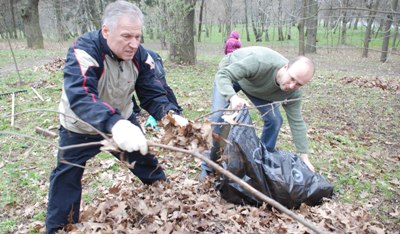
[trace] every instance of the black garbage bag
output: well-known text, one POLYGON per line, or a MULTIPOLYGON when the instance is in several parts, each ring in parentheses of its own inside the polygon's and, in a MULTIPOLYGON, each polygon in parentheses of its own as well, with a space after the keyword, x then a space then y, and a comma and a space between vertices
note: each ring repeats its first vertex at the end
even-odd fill
POLYGON ((333 192, 333 187, 325 178, 318 174, 311 171, 303 161, 295 154, 283 151, 280 151, 272 153, 265 151, 263 165, 265 180, 266 180, 271 192, 272 198, 288 208, 298 208, 303 202, 311 206, 320 204, 323 197, 331 197, 333 192))
MULTIPOLYGON (((225 146, 223 154, 222 167, 229 171, 248 183, 256 189, 285 206, 289 208, 298 208, 302 202, 312 206, 320 204, 324 197, 331 197, 333 192, 333 187, 325 178, 318 174, 311 171, 301 159, 296 155, 288 152, 280 151, 272 153, 268 152, 258 137, 254 129, 244 125, 251 125, 252 121, 247 109, 242 109, 235 120, 243 125, 232 125, 227 139, 230 143, 225 146)), ((262 201, 222 174, 216 184, 222 198, 229 202, 237 204, 261 205, 262 201)))

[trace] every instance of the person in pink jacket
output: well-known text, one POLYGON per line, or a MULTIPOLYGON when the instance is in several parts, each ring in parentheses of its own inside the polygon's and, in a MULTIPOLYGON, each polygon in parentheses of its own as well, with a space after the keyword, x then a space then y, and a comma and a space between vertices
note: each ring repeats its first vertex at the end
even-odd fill
POLYGON ((230 53, 237 49, 241 48, 240 36, 238 32, 236 31, 232 31, 230 34, 229 38, 226 40, 225 45, 224 51, 225 55, 230 53))

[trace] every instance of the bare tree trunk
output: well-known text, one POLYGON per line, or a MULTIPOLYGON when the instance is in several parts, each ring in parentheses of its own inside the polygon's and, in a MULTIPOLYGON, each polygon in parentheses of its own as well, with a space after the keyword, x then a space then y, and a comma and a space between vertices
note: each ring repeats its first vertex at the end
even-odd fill
POLYGON ((86 4, 87 6, 87 0, 81 0, 78 5, 77 10, 77 15, 80 16, 76 18, 78 19, 76 22, 76 29, 78 34, 82 34, 86 32, 90 31, 90 20, 88 14, 86 4))
POLYGON ((393 35, 392 47, 392 51, 397 51, 396 44, 397 39, 399 34, 399 17, 398 19, 395 15, 396 20, 395 18, 394 23, 394 27, 395 31, 393 35))
MULTIPOLYGON (((212 31, 212 24, 206 24, 205 29, 206 38, 209 38, 210 36, 210 31, 212 31)), ((206 1, 204 7, 206 10, 204 13, 204 17, 202 18, 208 19, 208 17, 209 11, 207 11, 208 8, 207 7, 208 5, 206 1)))
POLYGON ((198 32, 198 42, 201 42, 201 34, 202 28, 203 14, 204 4, 204 0, 201 0, 200 10, 199 17, 198 32))
POLYGON ((364 58, 368 57, 369 41, 370 43, 371 37, 372 25, 375 19, 376 11, 378 9, 380 1, 379 0, 375 0, 375 5, 372 0, 367 6, 368 9, 371 9, 368 16, 368 22, 367 27, 365 32, 364 41, 364 46, 362 56, 364 58))
POLYGON ((225 17, 226 15, 225 22, 225 34, 227 38, 232 30, 232 0, 224 0, 223 3, 224 3, 225 11, 225 17))
POLYGON ((246 36, 247 42, 250 42, 249 28, 248 17, 248 0, 245 0, 245 22, 246 36))
POLYGON ((387 58, 389 44, 390 32, 390 28, 392 24, 393 16, 389 14, 387 17, 385 25, 384 34, 382 45, 382 50, 380 60, 382 62, 386 62, 387 58))
POLYGON ((287 40, 291 40, 291 34, 292 30, 291 32, 292 27, 291 22, 288 26, 287 24, 287 40))
POLYGON ((186 0, 186 4, 188 4, 189 8, 190 8, 188 12, 188 13, 184 19, 184 32, 185 32, 183 40, 183 44, 184 46, 182 47, 183 55, 182 57, 184 62, 191 65, 196 63, 196 54, 194 40, 194 36, 195 30, 194 26, 195 16, 195 10, 196 0, 186 0))
POLYGON ((62 0, 54 0, 53 3, 53 7, 55 8, 56 24, 57 29, 58 37, 60 40, 64 40, 68 39, 71 35, 69 34, 67 29, 65 25, 65 21, 66 21, 63 15, 64 15, 62 0))
POLYGON ((299 38, 299 55, 305 55, 305 50, 304 41, 305 43, 304 29, 306 14, 308 1, 306 0, 302 0, 301 15, 301 17, 298 24, 299 38))
POLYGON ((6 13, 11 12, 13 13, 13 7, 12 5, 13 1, 11 0, 9 2, 5 2, 1 4, 0 11, 0 35, 2 39, 7 39, 12 38, 12 31, 15 31, 12 29, 12 25, 9 25, 7 19, 11 17, 6 13))
MULTIPOLYGON (((261 1, 257 1, 257 15, 256 19, 251 13, 252 18, 251 22, 252 22, 253 31, 256 39, 256 42, 260 42, 262 41, 262 37, 264 30, 264 25, 265 19, 264 14, 262 8, 261 1)), ((252 8, 249 12, 253 12, 252 8)), ((252 7, 252 4, 251 5, 252 7)))
POLYGON ((390 35, 390 31, 393 21, 393 16, 395 11, 396 11, 398 3, 398 0, 392 0, 391 10, 393 13, 388 14, 386 19, 384 35, 382 46, 382 50, 380 60, 382 62, 386 62, 387 60, 388 51, 390 35))
MULTIPOLYGON (((194 24, 195 8, 196 0, 177 0, 180 5, 179 9, 173 9, 175 14, 178 10, 182 12, 173 15, 180 17, 183 16, 183 22, 181 18, 175 18, 174 23, 178 26, 175 30, 175 37, 172 41, 170 45, 170 54, 169 56, 172 62, 183 64, 187 64, 191 65, 196 63, 196 55, 194 43, 194 24)), ((175 29, 169 28, 170 31, 175 29)))
POLYGON ((101 16, 97 4, 98 0, 87 0, 87 12, 89 12, 89 18, 91 23, 90 26, 94 28, 91 29, 99 29, 101 26, 101 16))
MULTIPOLYGON (((159 36, 160 38, 161 49, 165 50, 166 49, 168 48, 166 34, 165 32, 167 32, 168 28, 167 16, 165 15, 163 16, 165 17, 161 17, 160 20, 160 25, 161 31, 159 36)), ((163 14, 167 14, 168 14, 166 4, 164 1, 160 1, 160 7, 163 13, 163 14)))
POLYGON ((318 1, 316 0, 309 0, 308 10, 307 31, 307 40, 306 47, 305 49, 306 53, 316 53, 316 47, 318 23, 318 1))
POLYGON ((375 33, 374 39, 375 38, 377 38, 379 34, 382 30, 383 26, 384 28, 385 23, 385 19, 383 18, 381 18, 379 22, 379 26, 375 33))
POLYGON ((15 18, 14 7, 14 0, 10 0, 10 9, 12 20, 12 28, 10 30, 10 38, 17 39, 17 30, 15 18))
POLYGON ((353 26, 353 30, 357 30, 358 29, 358 25, 361 13, 357 13, 357 15, 353 26))
POLYGON ((282 1, 278 1, 278 41, 284 41, 283 31, 282 26, 282 1))
MULTIPOLYGON (((344 9, 343 11, 342 20, 341 40, 341 44, 344 45, 346 44, 347 30, 347 24, 349 19, 348 18, 347 14, 347 10, 344 9)), ((343 0, 343 7, 345 8, 349 7, 349 0, 345 0, 344 2, 343 0)))
POLYGON ((22 0, 21 3, 21 16, 23 21, 24 27, 24 32, 27 39, 27 44, 28 48, 39 49, 40 49, 44 48, 43 37, 39 22, 39 17, 38 6, 39 0, 22 0))
MULTIPOLYGON (((257 42, 257 30, 255 21, 255 17, 253 13, 250 14, 251 18, 250 19, 253 31, 254 36, 255 36, 257 42)), ((253 12, 253 5, 250 0, 250 12, 253 12)))

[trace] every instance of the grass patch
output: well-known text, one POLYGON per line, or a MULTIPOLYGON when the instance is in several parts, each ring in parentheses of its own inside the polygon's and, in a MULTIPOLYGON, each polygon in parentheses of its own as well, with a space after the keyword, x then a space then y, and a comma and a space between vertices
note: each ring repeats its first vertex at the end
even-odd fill
POLYGON ((17 224, 15 220, 3 220, 5 221, 0 221, 0 232, 4 233, 9 232, 13 231, 11 230, 16 230, 17 226, 17 224))

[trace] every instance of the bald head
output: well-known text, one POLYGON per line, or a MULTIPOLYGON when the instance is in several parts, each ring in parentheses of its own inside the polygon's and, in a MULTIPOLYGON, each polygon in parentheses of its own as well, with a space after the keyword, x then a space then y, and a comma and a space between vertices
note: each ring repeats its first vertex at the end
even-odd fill
POLYGON ((303 81, 302 84, 304 84, 311 80, 315 72, 315 67, 314 62, 310 59, 304 56, 299 56, 289 61, 288 65, 288 69, 294 71, 292 72, 296 74, 296 78, 298 78, 300 82, 303 81))
POLYGON ((283 66, 278 72, 276 77, 276 81, 282 91, 292 91, 297 89, 301 87, 307 83, 311 80, 314 74, 315 70, 314 63, 308 58, 303 56, 299 56, 294 59, 289 61, 289 63, 283 66))

